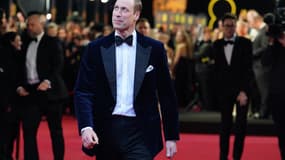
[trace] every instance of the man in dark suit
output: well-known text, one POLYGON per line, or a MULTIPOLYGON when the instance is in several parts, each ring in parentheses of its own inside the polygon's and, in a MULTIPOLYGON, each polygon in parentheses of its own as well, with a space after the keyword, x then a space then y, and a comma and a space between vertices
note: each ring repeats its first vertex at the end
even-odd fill
POLYGON ((234 105, 236 105, 236 111, 235 136, 233 156, 233 160, 240 160, 242 155, 245 136, 246 132, 247 118, 249 95, 250 81, 253 75, 252 66, 252 45, 249 40, 235 35, 236 17, 230 14, 226 14, 222 19, 224 30, 224 39, 221 39, 214 42, 213 47, 213 55, 215 63, 214 66, 214 72, 216 76, 216 90, 218 105, 221 111, 221 121, 220 144, 220 160, 227 160, 229 149, 229 141, 232 125, 233 127, 233 118, 232 114, 234 105))
POLYGON ((141 18, 137 21, 136 28, 137 31, 145 36, 150 36, 151 34, 151 27, 149 22, 148 19, 144 18, 141 18))
POLYGON ((252 108, 253 114, 255 111, 254 117, 257 118, 269 118, 270 110, 267 105, 266 102, 268 98, 269 68, 261 64, 261 59, 263 54, 264 54, 268 44, 268 37, 266 36, 266 32, 268 28, 267 24, 264 22, 263 18, 257 11, 253 10, 249 10, 247 14, 247 19, 251 28, 257 30, 257 36, 254 38, 253 43, 253 69, 255 77, 253 84, 252 97, 252 108))
POLYGON ((268 105, 272 111, 272 115, 274 123, 276 128, 278 139, 279 148, 281 157, 282 160, 285 160, 285 116, 284 118, 285 112, 285 98, 284 100, 285 94, 285 62, 284 64, 285 58, 285 36, 284 29, 282 29, 281 25, 273 25, 269 27, 268 36, 269 34, 269 45, 265 53, 262 58, 262 64, 266 66, 271 68, 269 74, 269 91, 268 102, 267 100, 268 105))
POLYGON ((41 118, 42 112, 47 118, 48 124, 52 140, 52 144, 54 157, 55 160, 63 160, 64 156, 64 142, 62 130, 62 105, 61 101, 68 95, 63 81, 61 77, 61 73, 63 65, 63 56, 62 49, 57 40, 46 35, 43 28, 45 23, 43 19, 41 19, 41 14, 37 12, 32 12, 28 14, 27 23, 27 41, 24 41, 24 51, 25 55, 21 64, 23 69, 22 71, 21 80, 17 89, 18 94, 21 96, 23 107, 21 108, 24 137, 24 158, 28 160, 35 160, 39 159, 36 139, 37 131, 41 118))
POLYGON ((115 32, 106 37, 97 40, 89 44, 83 58, 78 77, 75 89, 75 107, 84 150, 87 154, 92 155, 96 154, 96 160, 127 160, 131 159, 144 160, 152 160, 162 148, 161 119, 163 123, 164 135, 166 142, 166 156, 170 158, 177 152, 176 146, 176 142, 179 138, 177 103, 168 68, 166 55, 162 43, 144 36, 135 31, 135 25, 140 15, 142 7, 141 0, 117 0, 114 5, 112 20, 115 32), (158 97, 160 104, 160 110, 158 107, 158 97))

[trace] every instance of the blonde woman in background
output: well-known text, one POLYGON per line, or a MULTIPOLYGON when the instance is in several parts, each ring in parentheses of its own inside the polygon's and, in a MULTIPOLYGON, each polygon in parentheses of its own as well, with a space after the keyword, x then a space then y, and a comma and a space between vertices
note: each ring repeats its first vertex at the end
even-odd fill
POLYGON ((178 103, 180 107, 185 107, 189 102, 191 98, 192 82, 193 73, 194 65, 192 59, 193 49, 193 45, 192 40, 190 36, 186 31, 182 30, 178 30, 176 34, 175 41, 176 41, 175 48, 175 53, 172 65, 171 64, 171 69, 173 74, 176 92, 178 99, 178 103))
POLYGON ((242 37, 250 39, 251 38, 249 34, 249 26, 247 22, 243 20, 238 20, 236 24, 236 31, 237 35, 242 37))

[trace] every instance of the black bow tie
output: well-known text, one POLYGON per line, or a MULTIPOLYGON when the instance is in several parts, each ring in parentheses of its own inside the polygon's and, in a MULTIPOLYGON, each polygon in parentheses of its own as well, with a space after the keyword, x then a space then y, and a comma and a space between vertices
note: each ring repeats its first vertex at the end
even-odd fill
POLYGON ((31 38, 31 43, 33 41, 37 42, 39 40, 36 38, 31 38))
POLYGON ((224 40, 224 45, 229 45, 227 44, 233 45, 234 43, 234 41, 230 40, 224 40))
POLYGON ((120 46, 121 44, 125 42, 126 43, 130 46, 132 46, 133 37, 131 34, 130 36, 124 39, 123 39, 119 36, 115 36, 115 42, 116 46, 120 46))

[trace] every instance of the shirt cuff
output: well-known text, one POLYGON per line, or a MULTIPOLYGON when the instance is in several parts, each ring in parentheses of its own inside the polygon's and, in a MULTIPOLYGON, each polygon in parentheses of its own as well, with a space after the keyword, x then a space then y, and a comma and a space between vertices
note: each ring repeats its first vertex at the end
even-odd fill
POLYGON ((51 87, 51 82, 49 80, 45 79, 44 82, 48 83, 49 87, 48 85, 49 90, 51 87))
POLYGON ((24 88, 22 86, 18 86, 20 87, 17 87, 16 92, 19 93, 20 89, 24 88))
POLYGON ((82 136, 82 134, 85 130, 89 129, 93 130, 93 128, 91 127, 85 127, 83 128, 82 128, 80 132, 81 134, 82 136))

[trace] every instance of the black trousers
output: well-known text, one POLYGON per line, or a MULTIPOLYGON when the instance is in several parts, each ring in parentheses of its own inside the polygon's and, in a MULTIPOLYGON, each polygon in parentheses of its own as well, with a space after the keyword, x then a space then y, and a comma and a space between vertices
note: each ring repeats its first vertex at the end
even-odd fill
POLYGON ((220 140, 220 160, 226 160, 228 159, 230 135, 233 128, 233 115, 232 117, 233 107, 235 103, 236 105, 236 111, 235 126, 234 130, 235 136, 233 151, 233 159, 236 160, 240 160, 242 155, 244 145, 244 141, 246 133, 247 119, 248 105, 246 106, 240 106, 237 102, 236 104, 236 99, 237 95, 232 94, 228 94, 221 97, 220 96, 218 101, 221 108, 221 119, 220 140))
POLYGON ((52 147, 54 158, 54 160, 64 160, 64 152, 65 150, 63 133, 62 124, 63 103, 64 102, 59 101, 55 101, 57 102, 48 102, 48 105, 44 106, 41 111, 42 111, 42 114, 46 116, 50 133, 51 138, 52 142, 52 147))
POLYGON ((37 133, 41 119, 41 116, 44 115, 46 116, 51 137, 52 143, 52 147, 54 158, 54 160, 64 160, 64 141, 62 129, 62 109, 63 107, 61 101, 48 101, 45 92, 36 91, 36 85, 30 86, 28 88, 30 95, 25 97, 21 97, 23 104, 23 106, 19 108, 21 114, 21 118, 23 127, 24 143, 24 160, 38 160, 39 156, 36 137, 37 137, 37 133))
POLYGON ((270 109, 267 105, 269 82, 269 74, 268 69, 264 68, 260 68, 257 66, 253 68, 256 79, 256 82, 260 96, 260 113, 262 118, 268 118, 268 117, 270 114, 270 109))
POLYGON ((96 156, 96 160, 154 160, 144 142, 143 138, 142 133, 138 127, 137 123, 136 118, 131 117, 119 116, 112 116, 112 125, 107 127, 111 127, 110 133, 108 133, 103 136, 99 137, 99 144, 96 156))
POLYGON ((261 100, 260 96, 260 92, 257 86, 257 83, 255 79, 254 78, 251 82, 251 112, 254 113, 258 113, 260 112, 261 100))
POLYGON ((278 138, 278 142, 281 156, 282 160, 285 160, 285 116, 285 94, 269 94, 268 105, 272 110, 272 114, 274 123, 276 128, 278 138))

